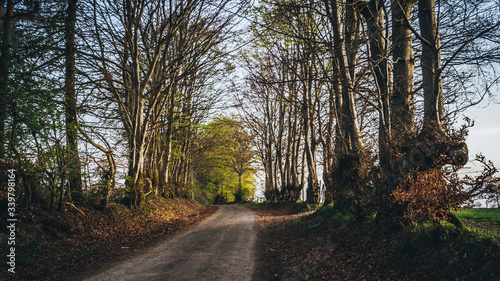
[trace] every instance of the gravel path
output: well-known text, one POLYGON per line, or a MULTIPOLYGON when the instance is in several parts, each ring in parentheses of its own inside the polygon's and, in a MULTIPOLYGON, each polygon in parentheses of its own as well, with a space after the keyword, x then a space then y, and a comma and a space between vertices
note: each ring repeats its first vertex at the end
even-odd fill
POLYGON ((86 280, 228 280, 250 280, 254 269, 254 256, 253 252, 257 231, 254 220, 254 215, 249 209, 239 206, 220 206, 219 211, 209 219, 203 222, 194 229, 181 235, 142 254, 106 270, 86 280))

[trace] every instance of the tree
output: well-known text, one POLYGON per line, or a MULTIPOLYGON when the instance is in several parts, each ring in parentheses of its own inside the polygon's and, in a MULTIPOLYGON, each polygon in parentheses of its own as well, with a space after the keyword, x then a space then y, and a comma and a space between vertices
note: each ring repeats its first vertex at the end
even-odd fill
POLYGON ((72 198, 80 202, 83 198, 83 195, 81 173, 81 167, 78 152, 78 122, 77 95, 75 89, 75 73, 76 75, 75 58, 76 52, 75 39, 77 15, 77 0, 68 0, 67 5, 67 16, 65 22, 65 58, 66 62, 65 77, 65 85, 64 89, 65 95, 66 123, 66 134, 69 163, 69 180, 69 185, 73 193, 72 198))
MULTIPOLYGON (((458 67, 454 61, 477 40, 492 40, 498 21, 484 21, 486 13, 481 4, 476 3, 477 18, 457 17, 456 9, 463 4, 457 3, 437 4, 432 1, 405 1, 397 0, 386 3, 382 1, 324 1, 320 2, 293 1, 263 3, 255 10, 260 22, 265 22, 252 30, 257 42, 245 56, 248 70, 246 103, 254 105, 254 110, 244 110, 246 119, 258 139, 256 143, 266 175, 266 191, 270 200, 276 200, 275 192, 286 193, 288 163, 283 153, 289 150, 282 145, 288 131, 281 128, 290 127, 289 143, 293 146, 296 142, 292 133, 293 122, 282 122, 288 116, 295 120, 287 110, 288 106, 297 108, 300 132, 298 165, 306 168, 300 176, 307 177, 307 201, 315 202, 314 188, 309 188, 318 178, 314 171, 318 165, 323 165, 327 193, 326 202, 335 202, 337 207, 360 217, 373 211, 373 203, 389 212, 396 210, 391 192, 412 174, 432 173, 447 164, 459 166, 467 162, 467 148, 461 136, 451 133, 450 115, 445 108, 461 98, 451 90, 445 92, 443 74, 451 66, 458 67), (320 144, 323 158, 316 164, 315 149, 320 144), (475 35, 465 22, 477 23, 479 33, 475 35), (452 28, 457 22, 464 32, 461 36, 452 28), (441 32, 446 32, 446 43, 442 45, 440 37, 441 32), (374 148, 379 157, 373 157, 367 148, 374 148), (377 196, 383 196, 384 204, 378 204, 377 196), (378 135, 373 125, 378 121, 378 135), (379 136, 375 142, 371 136, 379 136)), ((493 52, 469 52, 478 61, 483 59, 492 65, 496 59, 493 44, 484 43, 493 52)), ((486 92, 496 80, 492 79, 484 88, 486 92)))
POLYGON ((197 190, 206 190, 205 194, 210 200, 217 201, 246 201, 253 197, 254 190, 253 183, 253 178, 255 171, 252 166, 254 155, 250 146, 250 138, 243 128, 241 122, 227 117, 220 117, 202 127, 197 137, 198 149, 194 156, 197 160, 194 164, 194 172, 198 187, 197 190))
POLYGON ((99 77, 97 87, 113 103, 122 123, 128 143, 127 148, 129 156, 127 183, 131 205, 140 206, 143 201, 145 188, 151 181, 145 170, 149 148, 161 149, 160 153, 155 152, 161 162, 157 165, 162 174, 158 176, 161 184, 166 184, 168 180, 169 167, 172 163, 172 135, 175 131, 173 126, 177 121, 176 110, 183 109, 183 104, 178 103, 178 99, 186 94, 183 82, 191 75, 207 53, 220 43, 228 31, 232 16, 223 12, 228 1, 222 1, 207 7, 205 1, 159 1, 149 2, 130 0, 124 2, 123 10, 119 3, 105 2, 92 2, 93 15, 90 19, 93 24, 89 29, 97 31, 89 36, 87 40, 97 45, 87 45, 86 58, 90 68, 96 71, 95 75, 99 77), (158 123, 166 126, 166 135, 162 136, 164 143, 158 145, 154 143, 158 136, 158 123))
MULTIPOLYGON (((479 32, 478 36, 462 43, 455 53, 442 64, 441 59, 442 48, 439 30, 440 19, 436 15, 438 8, 433 0, 420 0, 418 4, 418 15, 420 30, 418 31, 410 25, 408 14, 403 18, 411 31, 422 43, 421 63, 424 112, 422 129, 416 138, 411 141, 409 151, 400 156, 396 156, 398 165, 400 166, 399 173, 404 181, 399 183, 399 190, 395 193, 397 201, 408 200, 415 196, 405 199, 398 196, 405 192, 413 195, 417 189, 416 185, 428 186, 422 189, 426 192, 431 192, 433 184, 439 186, 438 182, 444 182, 442 171, 444 164, 459 166, 466 164, 468 160, 468 154, 467 147, 463 139, 463 134, 452 136, 446 123, 444 106, 445 102, 442 83, 443 72, 459 51, 474 40, 498 27, 499 23, 495 23, 479 32), (424 182, 431 182, 430 186, 424 182)), ((461 205, 467 198, 459 188, 459 184, 455 182, 454 184, 446 184, 448 188, 444 188, 438 198, 448 198, 449 203, 435 202, 431 199, 423 200, 418 208, 422 210, 435 209, 435 213, 442 213, 442 218, 451 222, 458 228, 464 228, 463 223, 451 213, 447 212, 448 207, 461 205), (433 207, 424 207, 428 203, 433 207)), ((409 207, 406 214, 414 212, 414 207, 409 207)), ((428 214, 429 218, 436 220, 434 215, 428 214)))
POLYGON ((10 92, 9 88, 10 58, 12 35, 14 8, 14 0, 7 0, 7 4, 5 1, 0 1, 0 15, 1 19, 0 24, 1 33, 0 62, 0 159, 5 159, 6 131, 5 123, 7 118, 7 107, 9 103, 10 92))
POLYGON ((243 190, 243 177, 245 174, 250 175, 254 173, 254 168, 252 166, 255 156, 251 148, 251 141, 250 136, 244 130, 243 125, 240 120, 240 122, 235 122, 238 123, 229 125, 235 128, 229 132, 229 138, 232 142, 231 143, 229 155, 230 154, 232 158, 231 163, 231 167, 238 176, 238 188, 235 195, 235 201, 242 201, 250 197, 244 193, 248 193, 243 190))

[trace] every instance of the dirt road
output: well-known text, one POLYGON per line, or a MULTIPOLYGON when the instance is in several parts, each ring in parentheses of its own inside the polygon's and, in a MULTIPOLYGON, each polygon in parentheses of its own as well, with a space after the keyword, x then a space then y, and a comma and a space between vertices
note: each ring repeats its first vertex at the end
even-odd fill
POLYGON ((192 230, 174 238, 167 242, 127 261, 106 270, 86 280, 250 280, 254 269, 254 256, 253 251, 257 230, 254 221, 254 214, 245 207, 237 206, 221 206, 219 211, 215 215, 192 230))

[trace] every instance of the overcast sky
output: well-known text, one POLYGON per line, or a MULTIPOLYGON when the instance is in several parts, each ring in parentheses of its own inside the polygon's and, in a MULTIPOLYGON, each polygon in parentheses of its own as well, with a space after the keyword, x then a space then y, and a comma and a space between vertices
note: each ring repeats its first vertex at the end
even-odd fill
MULTIPOLYGON (((475 125, 469 129, 469 136, 466 141, 469 149, 469 160, 473 160, 478 152, 481 152, 487 159, 492 160, 496 167, 500 169, 500 104, 488 103, 484 102, 478 106, 476 106, 465 111, 465 115, 471 118, 475 121, 475 125)), ((479 170, 482 168, 476 162, 470 161, 466 166, 466 172, 479 170)))

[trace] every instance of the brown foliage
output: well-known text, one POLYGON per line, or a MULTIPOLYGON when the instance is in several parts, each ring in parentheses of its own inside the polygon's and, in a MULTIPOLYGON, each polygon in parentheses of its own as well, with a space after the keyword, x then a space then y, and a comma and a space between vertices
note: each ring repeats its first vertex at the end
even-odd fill
POLYGON ((422 171, 416 170, 405 177, 400 183, 397 188, 392 194, 396 202, 404 207, 404 216, 408 221, 416 223, 431 220, 436 223, 444 220, 449 221, 451 218, 450 208, 455 208, 459 207, 470 199, 470 195, 462 190, 460 185, 454 181, 449 181, 445 179, 445 172, 441 169, 430 169, 432 170, 422 171))
MULTIPOLYGON (((206 207, 199 205, 192 201, 178 198, 172 199, 155 198, 146 202, 141 210, 131 210, 120 204, 111 204, 107 212, 102 212, 88 206, 77 206, 66 204, 64 212, 50 212, 44 207, 36 204, 31 211, 25 210, 19 213, 18 220, 21 226, 19 229, 16 252, 27 262, 19 265, 16 280, 80 280, 113 264, 137 254, 137 251, 146 249, 159 243, 215 213, 218 207, 206 207)), ((0 247, 0 251, 6 250, 0 247)))

